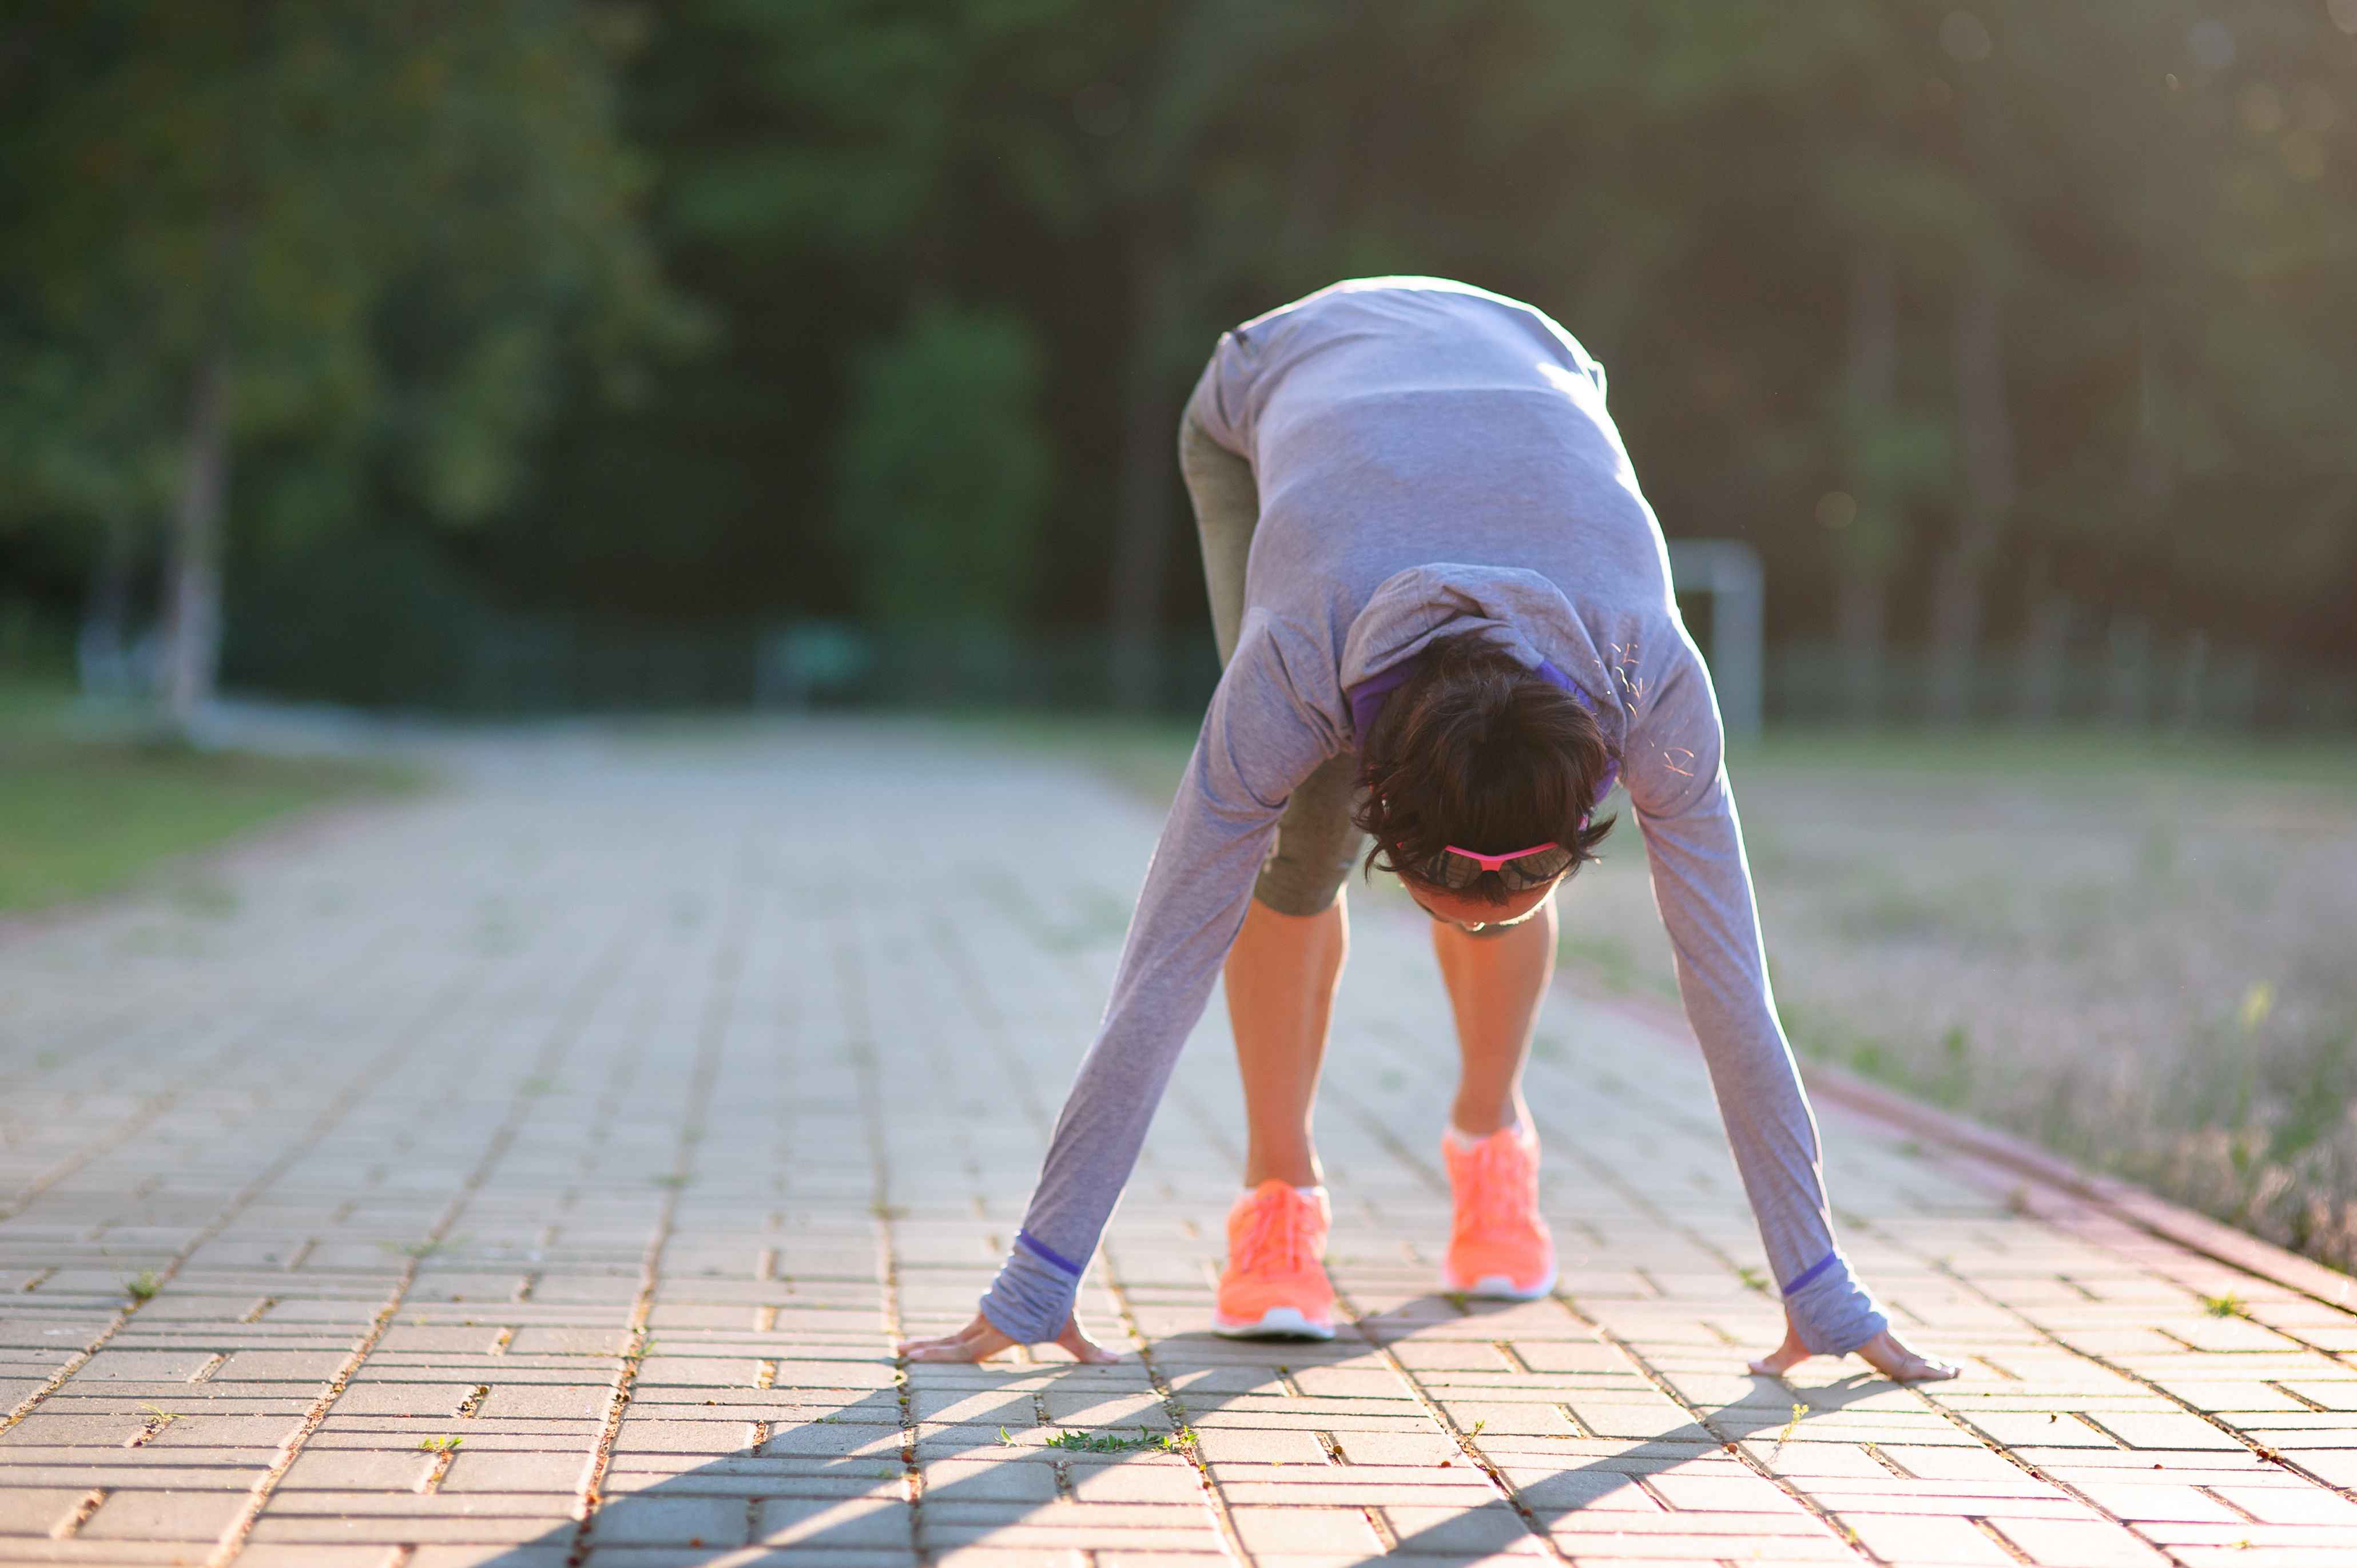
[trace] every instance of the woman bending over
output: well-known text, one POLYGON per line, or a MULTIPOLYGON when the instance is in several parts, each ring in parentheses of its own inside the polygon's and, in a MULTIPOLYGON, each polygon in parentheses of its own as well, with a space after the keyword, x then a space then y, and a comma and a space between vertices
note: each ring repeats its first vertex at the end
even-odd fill
POLYGON ((1555 1251, 1537 1206, 1538 1144, 1519 1081, 1556 949, 1555 894, 1612 826, 1593 814, 1618 779, 1635 810, 1680 984, 1787 1315, 1786 1340, 1753 1369, 1779 1374, 1809 1355, 1854 1353, 1902 1381, 1955 1375, 1900 1342, 1835 1240, 1822 1178, 1817 1132, 1773 1005, 1712 686, 1673 599, 1663 537, 1606 408, 1604 372, 1566 332, 1534 306, 1442 279, 1393 278, 1341 283, 1224 334, 1182 418, 1178 452, 1199 524, 1223 673, 1146 879, 1099 1035, 1079 1071, 1010 1256, 965 1329, 903 1347, 912 1360, 978 1360, 1017 1343, 1056 1342, 1082 1360, 1109 1360, 1072 1316, 1077 1285, 1128 1176, 1176 1059, 1223 965, 1250 1126, 1243 1193, 1232 1209, 1213 1326, 1223 1335, 1331 1337, 1336 1305, 1321 1263, 1330 1216, 1309 1133, 1312 1102, 1347 937, 1342 885, 1361 860, 1395 874, 1426 913, 1458 1034, 1461 1076, 1442 1143, 1456 1208, 1441 1286, 1476 1295, 1526 1300, 1554 1289, 1555 1251))

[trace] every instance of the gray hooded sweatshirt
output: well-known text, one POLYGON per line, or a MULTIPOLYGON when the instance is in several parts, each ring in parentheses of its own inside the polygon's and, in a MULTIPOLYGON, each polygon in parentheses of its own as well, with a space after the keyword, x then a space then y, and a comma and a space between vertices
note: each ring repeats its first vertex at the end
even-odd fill
POLYGON ((1706 1061, 1740 1175, 1791 1316, 1812 1351, 1846 1353, 1887 1326, 1835 1243, 1821 1173, 1818 1134, 1773 1003, 1711 682, 1673 598, 1663 538, 1605 405, 1605 374, 1573 338, 1535 307, 1441 279, 1392 278, 1341 283, 1224 334, 1192 403, 1208 435, 1253 464, 1262 511, 1251 545, 1243 625, 1146 875, 1103 1017, 1061 1113, 1021 1230, 981 1310, 1017 1342, 1048 1341, 1060 1331, 1183 1046, 1204 1009, 1291 791, 1323 760, 1356 746, 1349 693, 1448 635, 1477 633, 1533 668, 1551 660, 1598 715, 1646 843, 1657 904, 1674 949, 1680 993, 1706 1061))

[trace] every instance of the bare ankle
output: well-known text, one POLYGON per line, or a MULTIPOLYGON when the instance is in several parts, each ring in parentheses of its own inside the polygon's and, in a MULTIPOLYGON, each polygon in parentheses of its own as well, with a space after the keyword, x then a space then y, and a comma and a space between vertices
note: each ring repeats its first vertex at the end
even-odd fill
POLYGON ((1515 1108, 1512 1103, 1479 1105, 1459 1099, 1453 1107, 1450 1116, 1450 1125, 1453 1130, 1472 1139, 1478 1140, 1516 1124, 1518 1120, 1515 1108))
POLYGON ((1267 1181, 1276 1180, 1299 1189, 1322 1186, 1322 1175, 1313 1152, 1305 1152, 1265 1157, 1256 1154, 1248 1156, 1243 1175, 1243 1185, 1246 1190, 1254 1189, 1267 1181))

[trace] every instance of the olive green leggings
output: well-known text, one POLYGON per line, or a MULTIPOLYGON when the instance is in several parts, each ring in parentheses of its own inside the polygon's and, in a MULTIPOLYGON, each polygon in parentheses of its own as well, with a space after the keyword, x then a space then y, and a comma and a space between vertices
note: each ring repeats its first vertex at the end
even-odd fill
MULTIPOLYGON (((1356 790, 1356 755, 1346 751, 1323 762, 1293 793, 1283 814, 1274 847, 1257 879, 1254 897, 1275 911, 1294 916, 1318 915, 1333 905, 1344 882, 1365 851, 1367 838, 1351 821, 1356 790)), ((1247 561, 1259 511, 1256 482, 1249 462, 1216 444, 1201 428, 1191 400, 1179 425, 1179 465, 1195 512, 1218 650, 1223 665, 1232 657, 1239 636, 1245 598, 1247 561)))

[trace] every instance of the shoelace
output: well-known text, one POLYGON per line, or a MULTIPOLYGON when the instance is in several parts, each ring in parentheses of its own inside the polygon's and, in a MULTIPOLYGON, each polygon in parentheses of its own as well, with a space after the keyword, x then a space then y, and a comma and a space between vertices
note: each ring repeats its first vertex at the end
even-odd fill
POLYGON ((1458 1232, 1474 1238, 1528 1230, 1534 1195, 1523 1152, 1509 1139, 1489 1139, 1461 1156, 1462 1182, 1471 1187, 1472 1201, 1458 1208, 1458 1232))
POLYGON ((1248 1210, 1247 1222, 1234 1245, 1234 1266, 1246 1273, 1295 1273, 1302 1268, 1304 1231, 1308 1229, 1302 1210, 1311 1208, 1311 1200, 1293 1192, 1281 1192, 1254 1203, 1248 1210))

